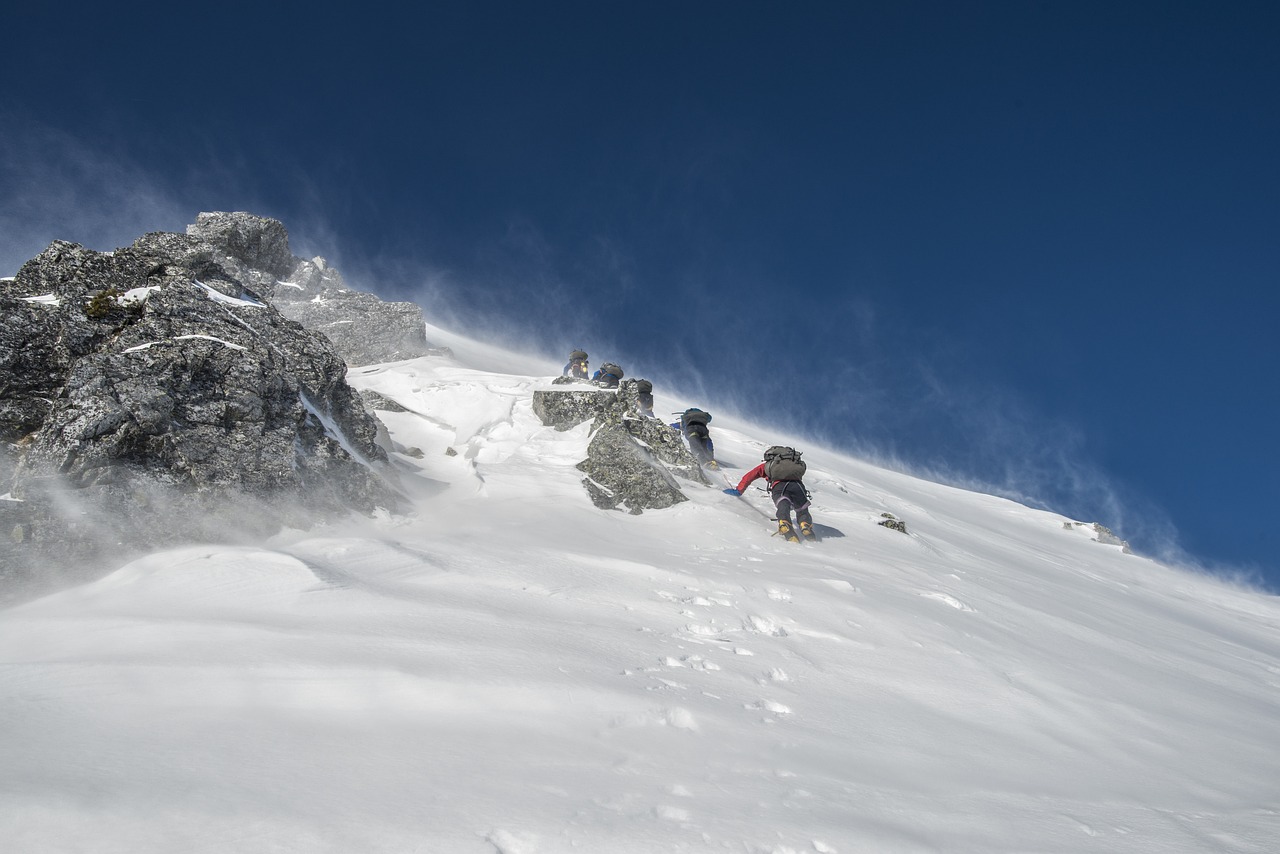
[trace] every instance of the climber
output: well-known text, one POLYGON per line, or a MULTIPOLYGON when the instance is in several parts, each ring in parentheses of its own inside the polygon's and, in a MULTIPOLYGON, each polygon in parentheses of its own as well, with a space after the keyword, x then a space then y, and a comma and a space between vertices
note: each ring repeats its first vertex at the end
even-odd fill
POLYGON ((763 462, 745 474, 737 487, 724 490, 727 495, 740 496, 753 481, 762 477, 766 479, 769 492, 776 509, 775 518, 778 523, 778 533, 790 542, 800 542, 790 521, 793 509, 800 533, 806 540, 813 541, 817 539, 813 526, 808 493, 802 481, 807 466, 801 459, 801 453, 784 446, 772 446, 764 452, 763 462))
POLYGON ((575 349, 570 353, 568 362, 563 370, 563 375, 577 379, 588 380, 588 354, 584 351, 580 349, 575 349))
POLYGON ((709 433, 708 423, 713 418, 708 412, 695 408, 689 408, 682 413, 679 421, 672 423, 671 427, 681 432, 685 437, 691 451, 700 464, 712 469, 719 469, 718 464, 714 458, 714 445, 709 433))
POLYGON ((614 363, 604 362, 592 377, 592 381, 606 388, 617 388, 620 381, 624 375, 623 369, 614 363))
POLYGON ((655 416, 653 411, 654 403, 654 399, 652 393, 652 383, 648 380, 642 379, 637 381, 636 388, 637 396, 636 403, 638 413, 642 416, 651 418, 655 416))

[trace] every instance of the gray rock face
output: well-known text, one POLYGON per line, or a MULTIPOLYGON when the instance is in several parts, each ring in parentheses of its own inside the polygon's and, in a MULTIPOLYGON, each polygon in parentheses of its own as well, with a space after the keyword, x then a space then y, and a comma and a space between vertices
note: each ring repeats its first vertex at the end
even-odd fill
POLYGON ((347 288, 341 275, 320 257, 311 261, 299 260, 286 280, 275 283, 272 300, 284 315, 326 335, 350 365, 360 365, 403 360, 430 354, 448 354, 448 349, 435 347, 426 340, 422 311, 416 304, 404 302, 385 302, 373 295, 347 288))
POLYGON ((567 386, 562 390, 536 390, 533 397, 533 409, 543 423, 563 432, 588 421, 593 422, 593 436, 588 448, 588 458, 577 466, 587 475, 584 485, 596 506, 611 509, 622 507, 636 515, 647 509, 663 509, 686 499, 673 475, 709 486, 708 479, 679 434, 657 419, 644 417, 637 412, 637 380, 623 380, 616 392, 558 378, 554 384, 567 386))
POLYGON ((534 412, 544 424, 562 432, 567 431, 587 421, 593 421, 614 409, 618 403, 617 392, 598 389, 589 385, 564 383, 566 390, 534 390, 532 404, 534 412))
POLYGON ((23 503, 0 502, 0 564, 18 556, 4 550, 78 557, 77 549, 99 555, 121 541, 141 547, 196 537, 225 540, 289 525, 303 526, 340 514, 397 505, 384 450, 375 441, 378 425, 345 380, 346 365, 328 340, 283 316, 251 287, 282 269, 288 252, 282 225, 234 214, 236 227, 225 230, 226 245, 214 245, 198 235, 151 234, 112 254, 57 241, 0 287, 0 437, 7 445, 0 491, 23 503))
POLYGON ((187 234, 221 248, 247 267, 273 276, 284 277, 292 272, 296 262, 289 249, 287 229, 279 221, 243 212, 207 212, 198 214, 197 223, 187 226, 187 234))
POLYGON ((434 347, 426 340, 422 309, 409 302, 386 302, 371 294, 350 289, 339 272, 320 257, 306 260, 290 255, 286 228, 276 220, 241 212, 201 213, 186 233, 199 246, 204 247, 231 277, 273 304, 283 315, 327 336, 348 364, 359 365, 402 360, 435 353, 448 353, 447 349, 434 347))
POLYGON ((583 482, 595 505, 607 509, 626 508, 630 513, 638 515, 645 509, 662 509, 687 500, 671 474, 666 471, 649 448, 641 443, 619 424, 609 423, 596 430, 588 447, 588 458, 577 466, 588 476, 583 482))

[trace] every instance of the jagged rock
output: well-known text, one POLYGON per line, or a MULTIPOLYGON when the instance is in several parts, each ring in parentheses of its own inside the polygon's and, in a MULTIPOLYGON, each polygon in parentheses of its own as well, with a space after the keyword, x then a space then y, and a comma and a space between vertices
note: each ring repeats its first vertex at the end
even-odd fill
POLYGON ((0 522, 19 515, 21 547, 98 550, 105 539, 142 546, 188 538, 221 539, 289 524, 301 526, 339 514, 396 506, 386 455, 376 440, 379 426, 345 380, 346 365, 327 339, 282 316, 240 277, 245 263, 282 265, 279 240, 284 227, 245 230, 229 236, 239 254, 229 262, 201 236, 153 233, 114 253, 98 253, 60 240, 23 266, 14 281, 0 282, 0 437, 9 444, 5 489, 23 503, 6 502, 0 522))
POLYGON ((1127 542, 1116 535, 1108 528, 1096 522, 1091 526, 1096 535, 1096 541, 1103 544, 1120 546, 1124 554, 1132 554, 1131 547, 1127 542))
POLYGON ((384 396, 373 390, 365 389, 359 392, 361 398, 368 407, 375 410, 382 410, 392 412, 407 412, 408 410, 393 400, 384 396))
POLYGON ((1133 554, 1130 544, 1116 535, 1108 528, 1096 522, 1090 524, 1068 521, 1063 524, 1064 528, 1070 530, 1079 528, 1092 530, 1095 535, 1095 541, 1102 544, 1120 546, 1124 554, 1133 554))
POLYGON ((881 514, 883 520, 877 524, 882 526, 905 534, 908 533, 904 522, 896 518, 893 514, 885 512, 881 514))
POLYGON ((654 418, 645 418, 628 415, 621 419, 620 424, 629 434, 643 445, 659 460, 678 476, 706 485, 711 484, 702 467, 692 454, 680 433, 672 429, 666 424, 654 418))
POLYGON ((566 390, 535 390, 532 399, 533 410, 544 425, 553 427, 559 431, 567 431, 583 423, 605 417, 617 408, 617 392, 591 387, 566 390))
POLYGON ((286 228, 276 220, 245 213, 200 213, 195 224, 188 226, 187 235, 210 254, 236 280, 269 301, 288 318, 327 336, 348 364, 361 365, 400 360, 435 354, 448 354, 448 349, 430 345, 425 336, 425 322, 420 307, 408 302, 386 302, 373 295, 349 288, 340 273, 320 257, 306 260, 290 255, 286 228))
POLYGON ((632 514, 647 509, 662 509, 685 499, 672 474, 706 485, 710 482, 678 433, 659 420, 639 415, 636 403, 636 380, 624 380, 616 391, 582 386, 576 381, 553 383, 570 388, 535 390, 532 407, 544 425, 563 431, 589 421, 593 422, 593 436, 588 448, 588 458, 578 465, 588 476, 584 483, 595 505, 611 509, 624 505, 632 514))
MULTIPOLYGON (((360 365, 403 360, 428 355, 448 355, 448 348, 434 347, 427 342, 422 310, 410 302, 385 302, 374 295, 352 290, 326 290, 305 298, 293 298, 289 289, 278 286, 274 300, 275 304, 285 316, 326 335, 349 364, 360 365)), ((297 291, 299 297, 309 292, 297 291)))
POLYGON ((608 424, 596 430, 588 447, 588 458, 577 466, 588 476, 583 482, 596 506, 608 509, 624 506, 630 513, 638 515, 645 509, 662 509, 687 500, 672 476, 661 464, 648 446, 641 443, 619 424, 608 424))
POLYGON ((288 234, 283 224, 276 220, 243 212, 204 212, 197 215, 197 223, 187 226, 187 234, 219 247, 250 268, 279 277, 287 276, 293 271, 295 260, 289 249, 288 234))

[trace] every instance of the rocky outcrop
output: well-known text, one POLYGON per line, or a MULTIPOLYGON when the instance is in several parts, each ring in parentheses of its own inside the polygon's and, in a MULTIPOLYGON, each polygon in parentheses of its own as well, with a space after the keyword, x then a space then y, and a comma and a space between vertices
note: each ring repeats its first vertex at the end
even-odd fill
POLYGON ((3 493, 12 501, 0 501, 0 563, 21 553, 59 553, 68 559, 97 554, 121 541, 140 547, 183 539, 225 539, 397 504, 384 450, 376 443, 378 424, 345 380, 346 363, 330 341, 282 315, 258 290, 292 264, 283 227, 273 221, 235 216, 239 227, 201 217, 216 233, 146 235, 127 248, 105 254, 57 241, 0 287, 0 440, 6 443, 3 493))
MULTIPOLYGON (((567 431, 585 422, 594 421, 608 413, 612 413, 618 403, 618 394, 614 391, 601 389, 592 385, 579 382, 562 383, 556 382, 563 388, 554 390, 535 390, 532 399, 533 410, 544 425, 553 427, 559 431, 567 431)), ((615 416, 621 417, 620 410, 615 416)))
POLYGON ((658 419, 641 416, 637 406, 637 380, 623 380, 617 390, 607 390, 585 383, 559 378, 553 383, 561 388, 534 391, 533 408, 543 424, 564 432, 586 422, 592 422, 592 436, 585 460, 577 465, 587 476, 582 483, 598 507, 610 509, 622 508, 637 515, 647 509, 662 509, 686 500, 675 476, 709 486, 708 479, 679 434, 658 419))
POLYGON ((329 265, 324 258, 302 259, 290 255, 286 230, 278 221, 241 212, 200 213, 195 223, 187 227, 187 234, 214 249, 219 261, 258 294, 271 301, 283 315, 327 336, 348 364, 359 365, 401 360, 449 351, 435 347, 426 340, 423 313, 416 304, 405 302, 385 302, 374 295, 349 288, 338 270, 329 265))
POLYGON ((908 533, 905 522, 899 519, 890 513, 885 512, 881 514, 882 520, 878 523, 880 526, 906 534, 908 533))
POLYGON ((197 221, 187 227, 186 233, 219 248, 250 271, 277 278, 287 277, 293 272, 297 261, 290 252, 287 231, 284 225, 276 220, 243 212, 202 212, 197 217, 197 221))
POLYGON ((662 509, 687 500, 673 477, 658 461, 652 450, 640 442, 620 424, 610 423, 595 430, 588 448, 588 457, 577 466, 587 475, 583 482, 595 506, 607 509, 624 508, 632 514, 639 514, 646 509, 662 509))
POLYGON ((403 360, 431 354, 449 354, 448 348, 435 347, 426 340, 422 311, 416 304, 405 302, 386 302, 373 295, 347 288, 339 272, 326 264, 322 257, 309 261, 300 261, 287 279, 276 284, 273 302, 285 316, 326 335, 350 365, 360 365, 403 360))

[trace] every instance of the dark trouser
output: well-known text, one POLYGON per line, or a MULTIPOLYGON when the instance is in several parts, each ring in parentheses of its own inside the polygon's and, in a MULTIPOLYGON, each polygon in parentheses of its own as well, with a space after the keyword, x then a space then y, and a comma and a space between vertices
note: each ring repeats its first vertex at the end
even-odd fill
POLYGON ((812 517, 809 511, 810 502, 803 483, 799 481, 778 481, 773 484, 771 490, 771 496, 776 508, 775 519, 779 521, 790 521, 791 514, 794 509, 797 524, 803 522, 812 522, 812 517))
POLYGON ((709 447, 709 431, 705 424, 693 423, 688 425, 685 431, 691 451, 699 462, 704 464, 709 462, 712 458, 712 453, 709 447))

